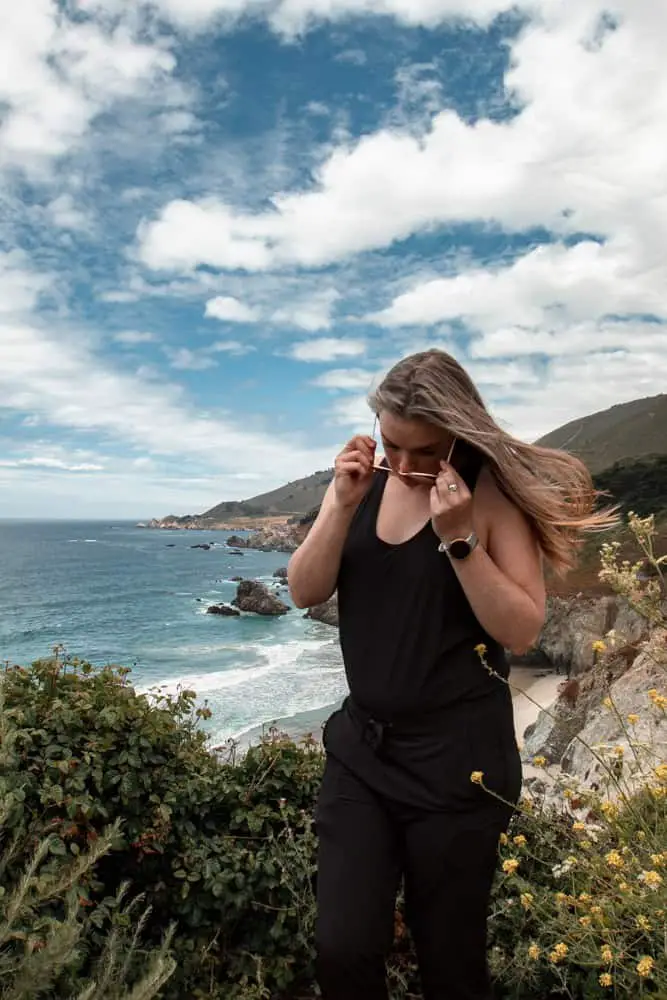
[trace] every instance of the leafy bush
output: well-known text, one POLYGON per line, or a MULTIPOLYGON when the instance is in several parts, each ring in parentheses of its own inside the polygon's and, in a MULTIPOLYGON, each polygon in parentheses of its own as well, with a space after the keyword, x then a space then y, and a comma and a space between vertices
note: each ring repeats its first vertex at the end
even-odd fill
MULTIPOLYGON (((81 894, 82 888, 94 882, 96 864, 112 851, 120 833, 118 822, 102 832, 90 847, 82 851, 72 841, 68 852, 56 831, 38 836, 38 824, 25 819, 24 769, 17 748, 19 732, 7 711, 0 713, 0 996, 5 1000, 27 1000, 43 995, 71 996, 79 1000, 151 1000, 174 971, 175 964, 169 953, 171 929, 159 949, 146 956, 139 942, 148 911, 138 912, 143 902, 139 897, 125 904, 126 886, 122 886, 115 898, 105 899, 95 923, 105 931, 106 940, 96 961, 88 963, 86 952, 87 899, 81 894), (135 928, 130 934, 131 921, 138 918, 135 928)), ((2 690, 0 686, 0 709, 2 705, 2 690)))
POLYGON ((113 898, 127 881, 151 909, 145 931, 157 940, 172 920, 179 925, 174 947, 179 966, 166 995, 180 995, 187 987, 193 996, 232 996, 241 983, 256 978, 256 954, 263 956, 267 982, 272 989, 285 987, 310 961, 308 921, 302 922, 303 905, 309 894, 313 852, 310 814, 322 766, 322 754, 313 744, 299 747, 272 734, 240 760, 223 761, 209 753, 199 720, 208 710, 194 708, 194 692, 182 691, 176 697, 139 695, 129 683, 125 668, 93 669, 89 664, 67 659, 58 654, 52 659, 24 667, 8 667, 4 673, 5 720, 14 728, 14 747, 23 764, 6 822, 8 835, 27 827, 35 841, 49 836, 49 856, 77 858, 95 846, 109 824, 121 823, 112 854, 104 853, 93 868, 82 866, 73 887, 87 912, 87 946, 93 954, 101 953, 113 898))

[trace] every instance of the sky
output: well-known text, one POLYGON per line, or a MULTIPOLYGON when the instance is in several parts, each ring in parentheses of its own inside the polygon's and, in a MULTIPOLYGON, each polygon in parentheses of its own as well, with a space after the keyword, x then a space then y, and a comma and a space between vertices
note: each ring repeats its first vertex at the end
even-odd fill
POLYGON ((329 466, 349 436, 373 427, 365 396, 391 364, 412 351, 438 345, 466 366, 499 424, 528 441, 572 419, 667 388, 667 5, 648 0, 242 0, 23 0, 0 9, 0 517, 141 518, 202 511, 222 500, 243 499, 329 466))

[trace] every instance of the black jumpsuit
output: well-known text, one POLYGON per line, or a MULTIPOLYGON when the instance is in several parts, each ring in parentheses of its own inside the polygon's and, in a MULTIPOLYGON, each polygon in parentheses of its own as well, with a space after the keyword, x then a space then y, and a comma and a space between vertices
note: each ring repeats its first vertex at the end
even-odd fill
MULTIPOLYGON (((486 924, 490 889, 496 864, 499 834, 507 827, 512 811, 470 780, 471 772, 483 771, 485 784, 511 803, 520 795, 521 775, 509 688, 485 669, 474 647, 485 644, 487 661, 505 678, 509 672, 503 648, 479 625, 446 554, 437 552, 438 540, 429 522, 406 543, 391 545, 377 538, 376 520, 387 476, 379 472, 353 519, 344 548, 338 582, 340 638, 350 695, 326 723, 324 733, 327 761, 316 812, 319 852, 318 864, 317 977, 324 1000, 383 1000, 387 997, 384 960, 392 944, 396 893, 403 878, 408 922, 416 947, 425 1000, 491 1000, 486 953, 486 924)), ((458 472, 473 491, 481 462, 476 452, 461 449, 458 472)))

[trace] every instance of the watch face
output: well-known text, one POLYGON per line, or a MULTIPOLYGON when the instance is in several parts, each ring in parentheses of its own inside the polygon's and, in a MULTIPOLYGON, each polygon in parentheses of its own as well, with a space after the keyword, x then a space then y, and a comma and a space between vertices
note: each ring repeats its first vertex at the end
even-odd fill
POLYGON ((456 559, 463 559, 470 553, 471 549, 469 542, 464 539, 456 539, 449 545, 449 552, 452 557, 456 559))

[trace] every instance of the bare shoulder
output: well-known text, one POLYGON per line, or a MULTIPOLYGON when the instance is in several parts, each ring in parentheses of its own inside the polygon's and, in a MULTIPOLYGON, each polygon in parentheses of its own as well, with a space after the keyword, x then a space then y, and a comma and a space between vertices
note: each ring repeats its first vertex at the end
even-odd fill
POLYGON ((528 518, 523 512, 500 488, 490 467, 485 464, 480 471, 474 493, 474 505, 475 519, 488 541, 499 534, 515 536, 524 541, 532 541, 533 531, 528 518))
POLYGON ((501 510, 514 510, 521 513, 515 505, 500 488, 490 467, 485 463, 480 470, 474 493, 474 501, 481 513, 489 511, 497 512, 501 510))
POLYGON ((531 595, 541 607, 545 601, 542 556, 534 529, 528 517, 500 488, 490 468, 484 466, 479 475, 474 495, 475 520, 479 527, 478 536, 485 539, 487 551, 497 566, 531 595))

